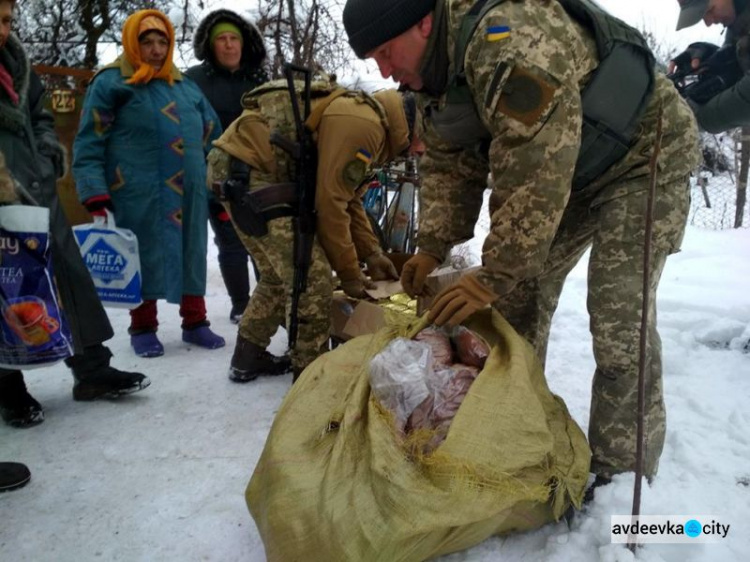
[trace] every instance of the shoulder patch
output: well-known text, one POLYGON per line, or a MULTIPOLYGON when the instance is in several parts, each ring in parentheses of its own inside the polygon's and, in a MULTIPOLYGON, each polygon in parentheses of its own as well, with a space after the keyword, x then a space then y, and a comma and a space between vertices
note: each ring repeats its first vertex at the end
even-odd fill
POLYGON ((372 155, 368 151, 363 148, 360 148, 357 152, 356 154, 356 158, 368 165, 371 163, 372 159, 372 155))
POLYGON ((511 29, 509 26, 495 25, 493 26, 487 26, 486 32, 485 36, 486 40, 491 42, 498 41, 509 38, 511 35, 511 29))
POLYGON ((368 175, 368 164, 357 156, 357 158, 348 162, 344 167, 342 172, 343 178, 342 178, 345 184, 355 190, 365 180, 368 175))
POLYGON ((550 81, 544 79, 531 72, 515 66, 502 86, 497 104, 497 109, 500 113, 517 120, 528 126, 534 125, 548 113, 551 108, 557 86, 550 81))

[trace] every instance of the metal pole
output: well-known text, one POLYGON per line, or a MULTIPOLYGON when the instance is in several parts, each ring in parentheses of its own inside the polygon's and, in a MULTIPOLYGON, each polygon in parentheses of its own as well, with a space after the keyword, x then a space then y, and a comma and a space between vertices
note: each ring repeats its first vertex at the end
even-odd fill
MULTIPOLYGON (((638 380, 637 431, 635 479, 632 509, 632 518, 637 517, 640 513, 641 492, 643 471, 644 453, 645 385, 646 379, 645 374, 648 338, 648 321, 650 301, 651 244, 653 225, 653 211, 657 180, 657 164, 662 138, 662 125, 663 109, 660 104, 657 119, 657 128, 653 151, 650 161, 650 182, 647 199, 646 220, 644 239, 642 304, 640 334, 638 380)), ((631 552, 635 552, 637 544, 631 534, 627 545, 631 552)))

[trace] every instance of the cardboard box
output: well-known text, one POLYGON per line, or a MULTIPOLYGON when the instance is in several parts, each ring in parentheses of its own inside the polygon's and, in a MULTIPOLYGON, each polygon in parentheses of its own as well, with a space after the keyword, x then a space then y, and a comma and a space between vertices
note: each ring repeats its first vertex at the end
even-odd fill
MULTIPOLYGON (((373 333, 386 325, 385 312, 376 302, 352 299, 340 292, 334 293, 331 317, 331 335, 334 340, 345 341, 358 336, 373 333)), ((430 306, 434 297, 445 288, 454 283, 463 275, 477 271, 480 266, 461 269, 456 269, 451 266, 446 266, 435 271, 427 277, 425 284, 428 295, 417 298, 417 315, 422 315, 430 306)), ((368 295, 377 301, 382 301, 395 294, 403 292, 399 281, 379 281, 377 290, 367 291, 368 295)), ((412 256, 408 254, 388 254, 400 274, 404 263, 412 256)))
POLYGON ((331 323, 331 336, 337 341, 347 341, 357 336, 374 333, 385 326, 385 312, 377 303, 349 298, 343 294, 334 294, 332 306, 331 323))
POLYGON ((373 300, 360 300, 351 298, 338 291, 334 293, 331 314, 331 335, 334 340, 345 341, 361 335, 374 333, 386 325, 386 311, 377 303, 390 304, 389 300, 391 296, 404 292, 399 281, 377 281, 377 289, 365 291, 373 300))
POLYGON ((480 269, 480 265, 460 270, 456 269, 451 266, 446 266, 436 270, 427 277, 425 281, 426 295, 418 297, 417 304, 417 314, 421 316, 430 307, 435 296, 445 288, 453 284, 463 275, 471 273, 480 269))

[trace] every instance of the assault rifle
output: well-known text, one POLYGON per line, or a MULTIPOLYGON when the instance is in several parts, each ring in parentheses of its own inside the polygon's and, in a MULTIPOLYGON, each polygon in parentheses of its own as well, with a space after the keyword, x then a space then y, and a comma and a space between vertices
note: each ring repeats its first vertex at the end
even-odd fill
POLYGON ((711 44, 694 43, 685 51, 675 58, 675 71, 666 76, 675 84, 678 91, 684 98, 701 105, 707 102, 716 95, 734 85, 744 74, 738 63, 734 45, 728 45, 721 48, 717 48, 711 44), (698 68, 693 69, 691 63, 693 58, 703 58, 700 54, 708 54, 707 58, 702 62, 698 68))
POLYGON ((283 67, 291 100, 296 132, 296 141, 289 140, 277 131, 273 131, 270 136, 270 142, 288 153, 294 161, 294 181, 297 186, 299 205, 297 215, 293 218, 294 238, 294 275, 288 339, 289 348, 293 349, 297 339, 299 322, 298 309, 300 297, 306 290, 316 228, 316 217, 315 200, 317 165, 317 151, 312 132, 304 125, 310 114, 312 70, 288 63, 283 67), (294 72, 302 74, 304 78, 303 100, 304 104, 304 117, 301 112, 294 80, 294 72))

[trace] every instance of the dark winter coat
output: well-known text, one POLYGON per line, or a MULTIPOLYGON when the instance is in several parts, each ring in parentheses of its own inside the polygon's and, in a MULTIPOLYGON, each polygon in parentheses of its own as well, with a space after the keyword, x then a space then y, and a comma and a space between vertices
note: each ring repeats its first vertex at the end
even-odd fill
POLYGON ((735 84, 713 97, 705 104, 696 108, 695 113, 699 126, 707 132, 717 134, 733 128, 750 125, 750 4, 735 2, 736 16, 735 21, 727 30, 724 46, 735 49, 739 66, 744 74, 735 84))
POLYGON ((55 276, 63 307, 70 324, 76 353, 82 353, 84 347, 96 345, 113 337, 113 330, 97 294, 89 273, 83 261, 56 191, 56 179, 64 174, 64 152, 55 135, 53 116, 44 109, 44 89, 39 79, 31 70, 29 61, 19 41, 14 35, 10 35, 5 45, 0 51, 0 60, 13 78, 15 90, 20 96, 19 105, 14 105, 5 91, 0 88, 0 150, 4 153, 7 166, 14 177, 39 205, 50 208, 51 234, 51 251, 55 276))
POLYGON ((261 34, 253 24, 230 10, 221 9, 210 13, 201 21, 194 36, 194 52, 197 59, 204 62, 187 70, 186 75, 193 79, 204 93, 219 116, 223 130, 242 113, 241 98, 243 94, 267 81, 268 77, 262 66, 265 60, 266 52, 261 34), (219 22, 230 22, 240 29, 243 39, 243 47, 240 68, 234 72, 227 71, 216 62, 209 41, 210 29, 219 22))
POLYGON ((111 196, 117 224, 134 232, 139 242, 143 298, 151 300, 165 298, 168 302, 179 303, 183 295, 205 295, 206 271, 208 200, 205 155, 221 132, 216 114, 194 82, 173 71, 174 84, 155 79, 146 84, 127 84, 135 69, 122 57, 97 74, 88 88, 74 145, 73 171, 80 200, 107 194, 111 196))

